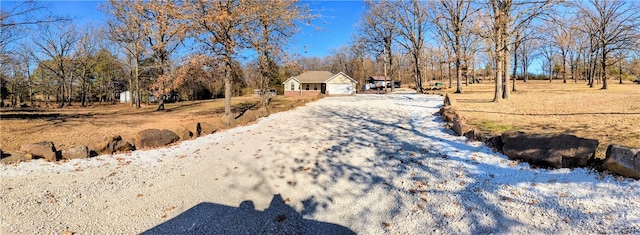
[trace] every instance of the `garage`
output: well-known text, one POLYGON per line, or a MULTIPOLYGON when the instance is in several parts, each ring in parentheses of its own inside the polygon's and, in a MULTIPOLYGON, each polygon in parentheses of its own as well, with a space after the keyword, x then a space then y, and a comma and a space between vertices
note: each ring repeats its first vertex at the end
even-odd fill
POLYGON ((352 95, 356 93, 355 89, 357 82, 346 74, 342 72, 335 74, 328 71, 307 71, 297 76, 291 77, 283 82, 283 86, 285 96, 315 96, 324 94, 331 95, 352 95))
POLYGON ((349 84, 327 84, 327 91, 329 95, 348 95, 353 94, 354 88, 353 90, 353 85, 349 84))
POLYGON ((327 91, 328 95, 350 95, 355 94, 355 87, 357 82, 353 79, 344 73, 341 72, 336 74, 330 78, 326 81, 327 91))

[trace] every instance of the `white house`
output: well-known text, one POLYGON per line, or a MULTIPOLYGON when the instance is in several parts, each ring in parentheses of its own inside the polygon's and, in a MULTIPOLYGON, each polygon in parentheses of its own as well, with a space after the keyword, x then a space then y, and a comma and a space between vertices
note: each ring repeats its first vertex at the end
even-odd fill
MULTIPOLYGON (((129 91, 125 91, 120 93, 120 103, 131 103, 135 100, 134 99, 135 94, 131 95, 133 94, 129 91)), ((150 92, 148 92, 148 96, 149 102, 156 102, 156 100, 152 93, 150 92)), ((142 95, 143 99, 145 98, 144 95, 142 95)))
POLYGON ((342 72, 336 74, 326 71, 308 71, 290 78, 283 82, 285 96, 306 96, 323 94, 334 95, 350 95, 355 94, 355 89, 357 81, 342 72))

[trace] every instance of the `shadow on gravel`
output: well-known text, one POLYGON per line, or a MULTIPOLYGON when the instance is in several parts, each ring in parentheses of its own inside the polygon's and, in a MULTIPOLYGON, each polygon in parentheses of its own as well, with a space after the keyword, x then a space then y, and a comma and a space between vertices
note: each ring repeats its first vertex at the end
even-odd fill
MULTIPOLYGON (((322 179, 322 176, 328 176, 328 180, 315 180, 314 184, 322 188, 324 192, 330 191, 337 180, 346 180, 360 186, 333 196, 342 200, 352 199, 354 202, 371 194, 375 188, 387 188, 389 193, 384 197, 391 197, 395 204, 389 208, 388 214, 393 218, 401 220, 400 208, 416 208, 404 210, 421 211, 423 217, 431 218, 434 233, 440 230, 450 231, 449 221, 461 220, 467 223, 470 234, 512 231, 514 227, 533 227, 535 222, 515 219, 513 213, 517 207, 509 204, 528 204, 531 209, 544 205, 543 212, 557 217, 558 223, 565 223, 561 220, 568 215, 575 216, 574 220, 598 218, 598 214, 589 214, 561 203, 557 199, 545 198, 539 203, 528 201, 519 201, 504 187, 513 187, 523 184, 538 183, 543 185, 548 178, 561 179, 564 175, 550 171, 525 171, 514 168, 476 162, 471 156, 467 159, 443 154, 447 152, 461 152, 470 155, 480 149, 465 142, 452 141, 438 136, 424 134, 423 128, 437 128, 439 133, 448 134, 443 124, 429 127, 422 126, 431 122, 442 123, 441 118, 432 115, 439 107, 422 107, 432 111, 410 116, 420 118, 408 121, 398 117, 404 114, 388 113, 371 115, 371 113, 357 108, 331 107, 324 106, 312 109, 309 116, 318 117, 325 120, 331 120, 331 124, 316 123, 296 130, 307 133, 323 133, 324 138, 337 141, 339 143, 322 150, 315 160, 311 157, 297 158, 290 171, 300 171, 304 166, 315 163, 315 167, 309 172, 314 179, 322 179), (372 164, 352 163, 356 149, 375 148, 375 157, 365 160, 372 164), (454 204, 463 212, 456 215, 441 210, 440 204, 454 204), (455 190, 440 189, 441 184, 460 184, 455 190), (404 187, 391 182, 403 181, 404 187), (405 200, 409 198, 416 198, 417 203, 405 200), (439 198, 447 201, 435 201, 429 199, 439 198), (408 178, 414 182, 404 182, 408 178)), ((304 208, 302 212, 305 216, 317 213, 317 208, 333 204, 334 198, 325 198, 321 195, 315 195, 303 201, 304 208)), ((284 142, 309 147, 315 144, 310 136, 302 138, 291 138, 284 142)), ((534 228, 538 232, 553 232, 557 224, 534 228)), ((402 103, 403 99, 409 99, 413 97, 394 97, 394 102, 402 103)), ((569 177, 572 183, 589 181, 569 177)), ((533 213, 527 209, 516 213, 533 213)), ((585 195, 580 199, 588 199, 590 195, 585 195)), ((362 208, 365 216, 367 208, 362 208)), ((286 155, 284 150, 278 154, 286 155)))
POLYGON ((281 195, 273 195, 272 200, 268 208, 263 211, 255 210, 253 201, 244 201, 237 207, 226 206, 214 203, 204 202, 195 206, 175 217, 142 233, 143 234, 356 234, 348 228, 335 224, 305 219, 293 208, 285 203, 281 195))

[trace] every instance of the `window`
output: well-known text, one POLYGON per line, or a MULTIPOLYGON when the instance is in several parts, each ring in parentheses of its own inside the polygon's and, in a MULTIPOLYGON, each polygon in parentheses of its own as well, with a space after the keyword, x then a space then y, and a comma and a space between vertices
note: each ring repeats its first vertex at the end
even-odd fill
POLYGON ((314 84, 314 90, 318 90, 318 84, 314 84))
POLYGON ((295 90, 295 83, 293 82, 291 82, 290 87, 291 92, 292 91, 295 90))
POLYGON ((310 88, 309 84, 306 84, 305 86, 305 90, 309 90, 310 88))

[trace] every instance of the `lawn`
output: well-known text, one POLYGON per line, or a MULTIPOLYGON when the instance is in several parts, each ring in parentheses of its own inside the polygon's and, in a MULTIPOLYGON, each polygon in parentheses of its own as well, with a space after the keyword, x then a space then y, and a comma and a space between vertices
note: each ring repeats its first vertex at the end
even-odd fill
MULTIPOLYGON (((492 102, 494 94, 494 82, 486 82, 462 87, 463 94, 453 94, 457 102, 457 107, 462 115, 475 127, 483 133, 498 134, 508 130, 518 130, 530 133, 565 133, 587 138, 597 139, 600 143, 597 153, 597 157, 604 157, 608 144, 618 144, 633 147, 640 147, 640 85, 629 82, 620 85, 615 81, 610 81, 608 90, 600 90, 601 85, 597 83, 595 88, 589 88, 584 81, 563 83, 559 80, 554 82, 544 81, 530 81, 526 82, 518 81, 516 85, 517 91, 511 93, 511 98, 497 103, 492 102)), ((455 89, 447 89, 449 93, 455 89)))
MULTIPOLYGON (((134 134, 141 130, 153 128, 160 129, 167 129, 176 132, 185 127, 194 130, 197 122, 207 122, 216 126, 220 129, 224 129, 220 120, 224 112, 224 99, 215 100, 190 101, 165 104, 165 111, 156 111, 157 105, 143 105, 139 110, 128 104, 102 105, 94 105, 84 108, 77 105, 63 108, 17 109, 0 108, 0 148, 4 151, 18 151, 21 144, 43 141, 53 141, 57 149, 65 149, 76 146, 85 145, 90 147, 106 138, 116 135, 120 135, 125 139, 132 138, 134 134)), ((269 109, 271 113, 283 111, 296 107, 317 99, 317 97, 289 97, 279 96, 272 99, 269 109)), ((259 98, 251 96, 245 97, 234 97, 231 102, 236 115, 247 109, 257 109, 259 105, 259 98)), ((242 126, 247 123, 237 123, 242 126)))

